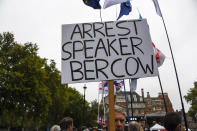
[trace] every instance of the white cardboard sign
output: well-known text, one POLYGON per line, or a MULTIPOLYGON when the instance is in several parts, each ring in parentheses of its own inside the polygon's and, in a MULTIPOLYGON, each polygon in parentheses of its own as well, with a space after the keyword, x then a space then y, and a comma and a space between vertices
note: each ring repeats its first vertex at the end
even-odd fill
POLYGON ((147 77, 154 76, 158 75, 158 71, 156 61, 154 56, 152 42, 150 37, 149 28, 146 19, 141 20, 135 20, 115 21, 99 22, 91 23, 69 24, 62 25, 62 37, 61 60, 61 67, 62 83, 67 83, 92 82, 104 80, 124 79, 133 78, 147 77))

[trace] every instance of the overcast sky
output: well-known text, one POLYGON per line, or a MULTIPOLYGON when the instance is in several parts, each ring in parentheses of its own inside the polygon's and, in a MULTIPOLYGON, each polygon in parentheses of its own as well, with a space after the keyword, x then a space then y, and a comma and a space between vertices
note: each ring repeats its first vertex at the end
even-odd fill
MULTIPOLYGON (((95 10, 85 5, 82 0, 0 0, 0 33, 9 31, 8 32, 14 33, 16 41, 22 44, 29 42, 37 43, 39 50, 39 54, 42 58, 53 59, 57 64, 57 68, 61 70, 61 25, 65 24, 95 22, 101 22, 99 10, 95 10)), ((197 0, 159 0, 160 7, 166 24, 174 56, 179 78, 182 94, 183 96, 186 95, 189 89, 194 87, 193 83, 197 80, 197 25, 196 27, 197 19, 197 0)), ((138 13, 137 8, 138 8, 143 18, 147 19, 150 29, 151 38, 157 47, 165 54, 166 58, 164 64, 159 69, 162 84, 164 92, 167 92, 175 110, 182 109, 179 95, 177 83, 172 60, 167 39, 161 17, 156 14, 152 0, 131 0, 132 8, 132 12, 127 16, 122 17, 120 20, 133 19, 138 19, 138 13)), ((157 77, 152 77, 148 78, 142 78, 138 80, 137 90, 138 94, 143 87, 145 92, 150 92, 150 95, 156 97, 161 90, 159 84, 157 77)), ((70 84, 71 87, 75 88, 83 94, 83 88, 84 84, 88 87, 86 93, 86 100, 91 101, 98 98, 98 83, 96 82, 91 83, 70 84)), ((119 5, 113 6, 106 9, 102 9, 102 21, 115 21, 117 16, 119 13, 119 5)), ((189 108, 189 105, 184 101, 186 112, 189 108)), ((129 89, 127 80, 126 79, 127 90, 129 89)), ((101 7, 103 5, 104 0, 101 0, 101 7)))

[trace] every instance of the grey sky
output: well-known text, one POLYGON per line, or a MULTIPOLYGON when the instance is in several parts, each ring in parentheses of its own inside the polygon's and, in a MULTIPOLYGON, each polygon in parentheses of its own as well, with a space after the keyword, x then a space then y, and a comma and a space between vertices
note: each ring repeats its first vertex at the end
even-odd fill
MULTIPOLYGON (((99 11, 84 5, 82 0, 0 0, 0 33, 9 31, 15 35, 15 40, 21 43, 30 42, 37 43, 39 47, 39 56, 50 59, 54 59, 57 64, 57 67, 60 71, 61 63, 61 25, 64 24, 79 23, 100 21, 99 11)), ((159 0, 160 7, 166 24, 172 47, 179 77, 182 94, 185 96, 189 89, 194 87, 193 82, 197 80, 197 42, 197 25, 196 27, 197 19, 196 15, 197 9, 197 0, 159 0)), ((133 9, 129 16, 122 17, 121 20, 126 19, 138 19, 138 13, 137 8, 138 8, 143 18, 146 18, 149 24, 151 36, 152 40, 159 49, 166 55, 166 59, 163 65, 159 69, 161 79, 164 91, 168 93, 173 105, 174 109, 181 109, 180 101, 177 84, 170 52, 162 20, 156 13, 152 0, 134 0, 130 3, 133 5, 133 9)), ((160 86, 157 77, 147 78, 139 79, 138 82, 137 92, 140 93, 141 88, 144 88, 145 93, 149 91, 151 96, 157 96, 158 92, 160 92, 160 86)), ((113 6, 106 9, 102 9, 102 17, 103 21, 116 20, 116 17, 119 13, 119 5, 117 6, 113 6)), ((86 97, 88 101, 97 99, 98 95, 98 83, 94 82, 95 83, 86 83, 87 87, 86 97)), ((83 93, 83 88, 84 83, 79 84, 75 84, 69 85, 83 93)), ((185 103, 186 111, 190 107, 185 103)), ((103 0, 101 0, 101 5, 103 5, 103 0)), ((128 86, 128 81, 126 81, 126 85, 128 86)))

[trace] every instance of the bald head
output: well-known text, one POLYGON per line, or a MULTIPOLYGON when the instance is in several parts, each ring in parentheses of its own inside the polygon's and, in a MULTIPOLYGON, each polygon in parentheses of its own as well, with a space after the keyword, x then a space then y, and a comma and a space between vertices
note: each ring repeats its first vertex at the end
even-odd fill
POLYGON ((129 124, 129 131, 139 131, 139 126, 138 122, 134 121, 131 121, 129 124))

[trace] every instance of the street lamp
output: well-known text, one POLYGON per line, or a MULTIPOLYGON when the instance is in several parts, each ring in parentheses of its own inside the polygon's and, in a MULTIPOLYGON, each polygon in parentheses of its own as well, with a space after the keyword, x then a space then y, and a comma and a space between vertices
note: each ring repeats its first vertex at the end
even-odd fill
POLYGON ((86 83, 83 88, 84 90, 84 100, 83 113, 83 123, 85 123, 85 94, 86 88, 87 90, 86 83))

